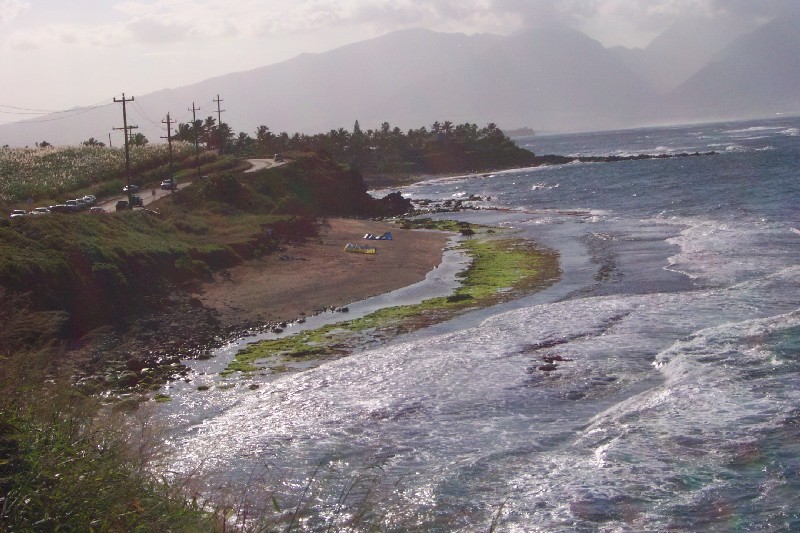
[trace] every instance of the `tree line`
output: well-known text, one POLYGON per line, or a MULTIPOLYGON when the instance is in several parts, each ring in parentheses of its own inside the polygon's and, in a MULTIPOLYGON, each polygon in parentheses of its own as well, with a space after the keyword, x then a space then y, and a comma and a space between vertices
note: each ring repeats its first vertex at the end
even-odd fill
MULTIPOLYGON (((266 125, 259 125, 252 135, 245 132, 236 133, 226 122, 219 123, 210 115, 204 120, 200 119, 186 123, 179 123, 172 136, 172 140, 196 143, 206 149, 242 157, 256 157, 294 151, 326 153, 339 163, 350 165, 370 173, 461 170, 472 170, 512 163, 522 163, 533 154, 516 146, 495 123, 490 123, 483 127, 473 123, 454 124, 450 121, 435 121, 432 125, 404 131, 384 121, 379 128, 363 130, 356 119, 352 130, 341 128, 311 135, 300 133, 274 132, 266 125)), ((134 145, 146 145, 149 139, 138 132, 128 140, 134 145)), ((102 142, 92 138, 82 143, 89 146, 103 146, 102 142)))
POLYGON ((293 151, 318 152, 326 153, 338 162, 373 172, 408 170, 417 170, 421 161, 436 153, 461 154, 505 151, 517 153, 519 149, 502 131, 495 123, 489 123, 484 128, 472 123, 455 124, 450 121, 436 121, 430 126, 404 131, 384 121, 379 128, 363 130, 356 119, 352 131, 342 128, 323 133, 309 135, 301 133, 274 132, 266 125, 257 126, 253 136, 243 131, 236 135, 226 123, 217 124, 213 116, 186 124, 179 124, 174 139, 190 142, 198 141, 207 148, 246 157, 293 151))

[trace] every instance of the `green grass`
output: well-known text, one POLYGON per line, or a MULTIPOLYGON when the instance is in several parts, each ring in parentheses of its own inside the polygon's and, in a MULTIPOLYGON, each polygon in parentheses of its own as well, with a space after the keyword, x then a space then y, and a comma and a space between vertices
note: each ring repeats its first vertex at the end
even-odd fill
MULTIPOLYGON (((468 309, 493 305, 531 292, 553 281, 559 273, 557 256, 553 252, 537 249, 527 241, 510 238, 492 238, 490 230, 484 230, 479 237, 463 241, 461 245, 474 261, 461 275, 462 283, 452 296, 428 299, 418 304, 385 308, 360 318, 341 322, 278 339, 252 344, 238 353, 221 374, 228 375, 238 372, 251 373, 269 368, 274 372, 286 370, 285 362, 302 359, 322 359, 343 356, 370 340, 389 338, 449 319, 468 309), (264 360, 270 360, 265 367, 264 360)), ((448 222, 425 224, 427 228, 464 228, 463 224, 448 222)))
POLYGON ((129 426, 121 410, 110 412, 102 408, 98 400, 79 395, 62 376, 64 353, 56 338, 65 317, 59 313, 33 311, 26 297, 3 294, 0 302, 0 381, 0 500, 2 504, 0 531, 90 531, 193 532, 216 531, 215 521, 185 497, 181 486, 171 485, 151 474, 148 465, 159 453, 158 436, 152 433, 152 426, 142 419, 140 428, 129 426))
POLYGON ((214 531, 213 521, 165 483, 153 477, 128 455, 125 435, 113 428, 97 424, 87 411, 59 399, 54 404, 60 406, 47 413, 16 412, 10 409, 0 409, 0 478, 4 507, 0 520, 0 531, 178 531, 184 532, 214 531))
MULTIPOLYGON (((43 148, 0 148, 0 203, 15 204, 31 196, 38 205, 42 199, 50 199, 75 192, 84 188, 100 187, 103 183, 121 179, 125 171, 125 157, 123 148, 109 148, 93 146, 64 146, 43 148)), ((168 150, 165 144, 132 147, 130 151, 131 169, 138 182, 148 176, 153 180, 167 170, 168 150)), ((187 161, 194 148, 185 143, 173 143, 173 152, 177 168, 182 168, 183 161, 187 161)))

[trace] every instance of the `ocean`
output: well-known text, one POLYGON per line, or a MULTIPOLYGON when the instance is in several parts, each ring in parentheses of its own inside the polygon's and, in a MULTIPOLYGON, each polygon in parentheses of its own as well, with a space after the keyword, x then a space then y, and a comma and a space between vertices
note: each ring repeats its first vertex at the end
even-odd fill
POLYGON ((278 513, 299 530, 369 529, 372 524, 389 531, 800 531, 800 117, 767 120, 530 137, 517 142, 538 154, 591 155, 673 154, 715 151, 716 155, 566 165, 431 179, 400 189, 410 198, 440 200, 483 197, 472 210, 434 216, 504 227, 560 254, 561 280, 541 292, 458 318, 337 361, 261 383, 254 391, 240 385, 222 393, 197 394, 204 363, 197 363, 198 381, 182 389, 176 384, 164 421, 172 427, 167 467, 171 472, 199 473, 199 494, 228 494, 252 523, 278 513))

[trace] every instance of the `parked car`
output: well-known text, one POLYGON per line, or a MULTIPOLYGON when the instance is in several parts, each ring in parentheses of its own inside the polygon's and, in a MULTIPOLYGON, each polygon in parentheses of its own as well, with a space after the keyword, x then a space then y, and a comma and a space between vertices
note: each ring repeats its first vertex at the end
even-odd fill
POLYGON ((50 214, 51 210, 47 207, 38 207, 34 209, 28 214, 35 215, 50 214))
POLYGON ((131 204, 132 206, 136 206, 143 207, 144 205, 142 200, 140 196, 136 195, 132 195, 131 198, 131 204))
POLYGON ((123 187, 122 191, 127 194, 128 192, 133 193, 138 192, 139 188, 139 186, 134 184, 131 184, 131 185, 123 187))
POLYGON ((90 213, 96 214, 100 214, 105 213, 105 209, 103 207, 97 206, 93 206, 91 207, 90 208, 90 213))
POLYGON ((283 162, 284 160, 283 155, 280 153, 276 153, 274 157, 274 162, 283 162))
POLYGON ((27 211, 26 211, 22 209, 15 209, 10 213, 10 217, 13 218, 21 217, 27 215, 27 211))
POLYGON ((66 199, 65 204, 67 207, 67 211, 72 213, 77 212, 81 209, 80 208, 76 199, 70 199, 72 200, 67 200, 66 199))
POLYGON ((163 190, 173 190, 177 189, 178 185, 176 180, 174 178, 170 178, 162 181, 160 187, 163 190))
POLYGON ((116 206, 115 206, 117 211, 128 209, 129 205, 127 200, 121 200, 117 201, 116 206))
POLYGON ((66 213, 70 212, 69 207, 65 204, 58 204, 54 205, 51 205, 49 208, 51 213, 66 213))
POLYGON ((93 195, 85 195, 83 198, 84 202, 89 205, 93 205, 96 201, 96 197, 93 195))

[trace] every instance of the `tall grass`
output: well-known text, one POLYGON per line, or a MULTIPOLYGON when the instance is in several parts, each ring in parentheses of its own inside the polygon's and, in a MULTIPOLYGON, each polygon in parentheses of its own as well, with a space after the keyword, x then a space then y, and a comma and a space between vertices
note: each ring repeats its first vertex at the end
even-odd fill
POLYGON ((151 451, 157 449, 151 442, 138 447, 131 446, 132 429, 93 399, 78 395, 63 376, 69 376, 69 367, 64 364, 62 346, 54 339, 63 319, 62 313, 31 311, 24 296, 3 296, 0 300, 0 319, 5 327, 0 330, 0 531, 153 531, 199 532, 216 530, 213 520, 185 499, 181 492, 150 473, 151 451))
MULTIPOLYGON (((120 178, 125 173, 125 153, 123 149, 92 146, 66 146, 39 148, 0 148, 0 203, 15 203, 28 199, 53 198, 65 193, 120 178)), ((160 144, 130 147, 131 169, 134 174, 144 173, 164 165, 168 160, 168 146, 160 144)), ((193 153, 193 147, 187 143, 173 143, 173 154, 175 161, 187 160, 193 153)))

